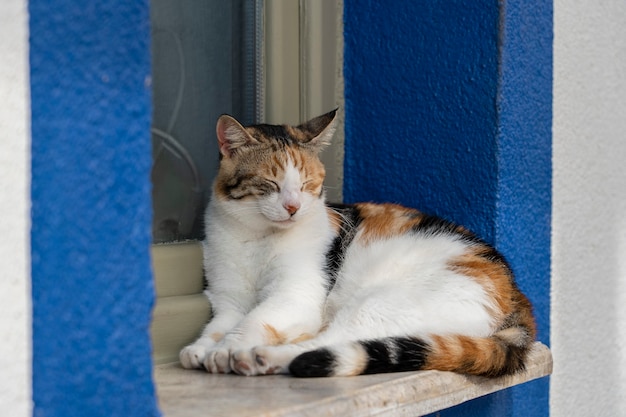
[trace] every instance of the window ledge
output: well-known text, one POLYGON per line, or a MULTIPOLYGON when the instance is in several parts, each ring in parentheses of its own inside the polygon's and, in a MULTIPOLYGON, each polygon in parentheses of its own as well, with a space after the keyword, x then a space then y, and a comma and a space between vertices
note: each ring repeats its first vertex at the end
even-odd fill
POLYGON ((183 370, 178 363, 155 366, 155 376, 161 409, 165 417, 208 416, 258 416, 271 417, 294 416, 341 416, 364 415, 391 416, 421 415, 435 412, 496 391, 549 375, 552 371, 552 357, 549 349, 537 341, 530 353, 526 371, 515 375, 492 379, 467 376, 448 372, 432 371, 372 375, 353 377, 301 379, 285 376, 244 377, 233 375, 213 375, 200 371, 183 370))

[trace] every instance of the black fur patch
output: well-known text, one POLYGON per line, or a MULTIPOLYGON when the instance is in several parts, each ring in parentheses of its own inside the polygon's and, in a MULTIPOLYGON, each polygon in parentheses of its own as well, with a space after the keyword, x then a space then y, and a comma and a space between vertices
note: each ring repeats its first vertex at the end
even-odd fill
POLYGON ((284 126, 277 125, 261 124, 249 126, 259 131, 260 135, 254 134, 252 135, 258 140, 265 141, 264 137, 265 138, 270 138, 274 141, 284 146, 292 145, 297 142, 290 136, 284 126))
POLYGON ((254 176, 251 174, 245 174, 238 172, 231 177, 228 181, 221 184, 221 189, 222 193, 226 195, 230 199, 241 199, 243 196, 234 196, 233 193, 241 187, 244 181, 248 181, 254 176))
POLYGON ((359 212, 356 207, 349 205, 328 204, 328 206, 342 215, 342 223, 338 235, 333 241, 329 249, 326 254, 326 263, 325 270, 328 281, 328 292, 330 292, 336 283, 337 274, 343 262, 346 251, 356 234, 358 227, 362 220, 359 212))
MULTIPOLYGON (((480 256, 492 262, 503 265, 509 272, 511 277, 513 277, 513 273, 511 268, 509 264, 505 258, 500 252, 490 245, 476 237, 475 240, 480 240, 485 249, 485 250, 480 256)), ((515 286, 515 282, 513 279, 512 282, 515 286)))
MULTIPOLYGON (((525 361, 529 348, 528 344, 524 344, 523 346, 516 346, 511 344, 502 339, 501 343, 506 352, 506 358, 504 367, 486 375, 496 377, 504 375, 508 375, 516 373, 525 369, 525 361)), ((496 339, 500 339, 496 334, 496 339)))
POLYGON ((410 371, 420 370, 426 362, 426 359, 430 351, 429 345, 420 339, 407 337, 396 337, 359 342, 365 349, 369 358, 367 366, 363 373, 367 374, 410 371))
POLYGON ((502 254, 491 245, 465 228, 447 220, 436 216, 424 214, 420 222, 412 227, 412 232, 427 235, 442 235, 457 236, 463 241, 480 246, 485 250, 481 252, 480 256, 492 262, 499 263, 509 270, 511 277, 514 277, 510 266, 502 254))
POLYGON ((298 377, 323 377, 330 376, 335 366, 335 358, 331 351, 327 349, 317 349, 317 350, 306 352, 296 357, 289 366, 289 370, 292 375, 298 377))

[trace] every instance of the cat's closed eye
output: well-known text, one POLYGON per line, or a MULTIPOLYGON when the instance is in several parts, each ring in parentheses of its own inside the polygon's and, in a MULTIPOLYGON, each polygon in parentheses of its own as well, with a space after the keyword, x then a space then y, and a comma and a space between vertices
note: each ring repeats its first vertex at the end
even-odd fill
POLYGON ((312 184, 313 180, 307 180, 303 182, 301 186, 300 191, 304 191, 307 186, 311 184, 312 184))
POLYGON ((256 194, 261 195, 267 195, 273 193, 278 193, 281 189, 279 185, 276 181, 268 179, 263 177, 258 176, 251 179, 251 186, 257 190, 256 194))

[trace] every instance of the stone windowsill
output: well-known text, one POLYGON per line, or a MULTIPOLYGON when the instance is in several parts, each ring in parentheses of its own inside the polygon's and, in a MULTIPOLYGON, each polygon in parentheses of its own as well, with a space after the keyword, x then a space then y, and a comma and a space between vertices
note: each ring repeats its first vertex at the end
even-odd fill
POLYGON ((333 378, 298 379, 287 376, 244 377, 233 375, 212 375, 202 371, 183 370, 178 363, 156 366, 155 373, 160 406, 165 417, 209 416, 258 416, 271 417, 294 416, 359 416, 366 415, 389 416, 423 415, 441 410, 484 395, 548 375, 552 372, 552 358, 549 349, 537 341, 530 354, 526 371, 515 375, 492 379, 467 376, 448 372, 430 371, 333 378))

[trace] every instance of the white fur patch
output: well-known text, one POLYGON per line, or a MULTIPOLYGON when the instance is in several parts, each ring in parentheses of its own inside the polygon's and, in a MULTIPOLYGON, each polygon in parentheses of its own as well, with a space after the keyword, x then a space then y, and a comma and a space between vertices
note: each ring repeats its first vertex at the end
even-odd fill
POLYGON ((336 363, 332 376, 352 376, 361 374, 366 368, 368 361, 368 356, 366 350, 358 343, 351 343, 331 347, 331 350, 335 357, 336 363))
POLYGON ((328 300, 330 311, 338 311, 330 328, 342 328, 353 340, 389 336, 412 335, 427 338, 431 334, 464 334, 472 336, 486 336, 492 332, 492 319, 487 308, 491 303, 483 287, 471 279, 449 270, 446 262, 464 252, 464 244, 447 236, 425 237, 405 235, 384 241, 375 242, 365 247, 355 243, 348 250, 335 287, 328 300))

